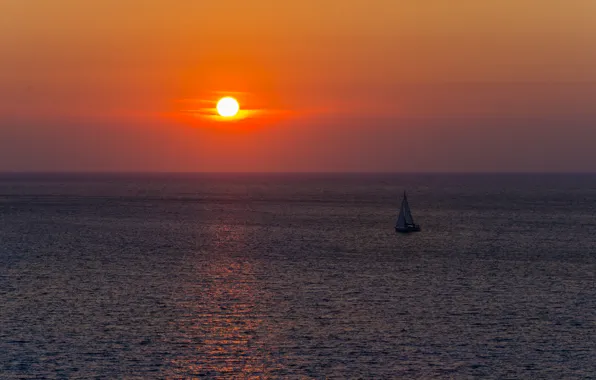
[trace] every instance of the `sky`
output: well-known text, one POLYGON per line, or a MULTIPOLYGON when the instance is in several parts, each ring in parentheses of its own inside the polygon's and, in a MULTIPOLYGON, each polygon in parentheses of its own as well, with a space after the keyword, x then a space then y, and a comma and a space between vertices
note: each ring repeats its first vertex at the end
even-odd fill
POLYGON ((0 171, 293 172, 371 171, 376 172, 596 172, 596 48, 595 0, 349 0, 303 1, 227 0, 99 0, 3 0, 0 4, 0 171), (226 120, 212 116, 216 101, 225 95, 237 98, 242 110, 238 117, 226 120))

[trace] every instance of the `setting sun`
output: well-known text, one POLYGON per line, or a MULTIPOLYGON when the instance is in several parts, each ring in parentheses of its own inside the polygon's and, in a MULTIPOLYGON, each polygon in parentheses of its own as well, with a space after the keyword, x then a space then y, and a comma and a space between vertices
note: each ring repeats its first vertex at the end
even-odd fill
POLYGON ((216 108, 220 116, 225 117, 232 117, 237 114, 239 110, 239 105, 235 98, 229 97, 224 97, 218 101, 216 108))

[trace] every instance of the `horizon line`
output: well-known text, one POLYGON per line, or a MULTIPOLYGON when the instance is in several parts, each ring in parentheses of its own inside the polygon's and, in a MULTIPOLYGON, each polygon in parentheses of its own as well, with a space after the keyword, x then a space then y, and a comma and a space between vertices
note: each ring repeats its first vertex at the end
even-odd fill
POLYGON ((0 170, 0 176, 5 175, 112 175, 163 175, 167 174, 194 175, 217 174, 244 175, 286 175, 290 174, 305 175, 384 175, 419 175, 423 174, 440 175, 466 174, 473 175, 492 175, 513 174, 517 175, 530 174, 546 174, 559 175, 564 174, 596 174, 596 171, 146 171, 142 170, 136 171, 131 170, 113 171, 100 171, 92 170, 88 171, 70 170, 59 171, 51 170, 31 171, 27 170, 23 171, 10 171, 0 170))

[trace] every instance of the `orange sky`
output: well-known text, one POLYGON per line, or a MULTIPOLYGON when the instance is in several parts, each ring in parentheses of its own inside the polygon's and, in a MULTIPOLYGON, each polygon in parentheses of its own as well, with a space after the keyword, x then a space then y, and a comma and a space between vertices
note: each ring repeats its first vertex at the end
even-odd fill
POLYGON ((595 2, 591 0, 510 0, 398 1, 394 0, 273 2, 260 0, 194 1, 154 1, 4 0, 0 6, 0 170, 201 171, 494 171, 528 170, 553 171, 596 170, 596 155, 588 142, 596 140, 596 48, 595 2), (235 93, 244 108, 254 111, 249 118, 233 123, 214 122, 193 111, 212 106, 219 96, 235 93))

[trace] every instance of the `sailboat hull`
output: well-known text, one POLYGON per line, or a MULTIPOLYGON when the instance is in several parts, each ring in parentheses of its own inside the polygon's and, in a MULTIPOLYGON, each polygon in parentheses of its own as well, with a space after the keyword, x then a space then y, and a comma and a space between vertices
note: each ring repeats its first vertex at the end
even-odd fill
POLYGON ((395 231, 400 233, 419 232, 420 230, 420 226, 418 225, 412 225, 414 226, 399 227, 395 227, 395 231))

